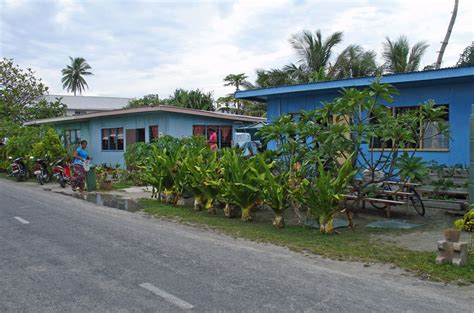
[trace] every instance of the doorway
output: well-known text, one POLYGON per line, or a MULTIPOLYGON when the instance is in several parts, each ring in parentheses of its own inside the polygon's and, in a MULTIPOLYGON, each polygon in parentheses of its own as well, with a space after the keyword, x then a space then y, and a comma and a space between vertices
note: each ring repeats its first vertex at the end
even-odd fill
POLYGON ((139 128, 135 129, 126 129, 126 144, 127 146, 132 144, 141 142, 145 142, 145 128, 139 128))

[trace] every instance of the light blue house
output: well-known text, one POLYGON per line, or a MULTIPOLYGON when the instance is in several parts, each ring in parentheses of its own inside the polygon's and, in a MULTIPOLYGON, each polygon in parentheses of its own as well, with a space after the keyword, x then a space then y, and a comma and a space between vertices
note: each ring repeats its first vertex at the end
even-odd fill
MULTIPOLYGON (((381 78, 381 82, 391 84, 397 88, 400 94, 395 96, 394 101, 390 106, 402 109, 412 107, 431 99, 438 105, 446 106, 448 111, 446 121, 449 125, 451 140, 445 136, 438 136, 429 140, 424 140, 418 154, 428 161, 435 161, 440 164, 453 165, 458 164, 467 165, 469 161, 469 117, 474 100, 474 66, 469 67, 453 68, 387 75, 381 78)), ((240 99, 252 100, 267 103, 267 118, 270 123, 281 115, 301 112, 303 110, 310 110, 322 106, 324 102, 328 102, 339 96, 340 89, 354 87, 361 88, 369 86, 375 79, 374 77, 359 78, 275 87, 241 91, 236 92, 236 97, 240 99)))
POLYGON ((89 152, 95 164, 117 164, 124 165, 123 153, 129 145, 138 142, 149 142, 161 135, 170 135, 178 138, 196 135, 202 135, 208 138, 213 130, 218 134, 218 147, 232 146, 235 141, 235 130, 240 127, 267 120, 263 118, 214 112, 168 106, 148 107, 116 110, 32 121, 25 123, 25 125, 34 125, 49 124, 53 126, 61 136, 66 146, 78 145, 81 140, 87 140, 89 152))

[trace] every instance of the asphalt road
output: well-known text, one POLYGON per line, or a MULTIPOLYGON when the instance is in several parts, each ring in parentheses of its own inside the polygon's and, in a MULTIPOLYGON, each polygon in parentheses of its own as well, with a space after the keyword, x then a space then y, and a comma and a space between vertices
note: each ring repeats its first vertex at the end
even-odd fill
POLYGON ((214 233, 115 209, 98 206, 78 199, 13 182, 0 180, 0 312, 248 312, 472 312, 474 307, 474 289, 470 287, 458 287, 419 280, 389 266, 375 265, 367 268, 359 263, 349 263, 308 257, 283 248, 235 239, 214 233))

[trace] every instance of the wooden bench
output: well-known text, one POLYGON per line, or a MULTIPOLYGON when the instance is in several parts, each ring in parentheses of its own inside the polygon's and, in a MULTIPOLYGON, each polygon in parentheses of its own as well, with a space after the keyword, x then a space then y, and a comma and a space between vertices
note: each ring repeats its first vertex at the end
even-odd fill
MULTIPOLYGON (((386 206, 387 217, 391 217, 391 212, 390 210, 392 205, 405 205, 408 203, 404 201, 403 201, 384 199, 379 198, 363 197, 362 200, 365 207, 365 201, 380 203, 385 204, 386 206)), ((346 195, 343 195, 346 200, 356 200, 358 196, 348 194, 344 194, 346 195)))

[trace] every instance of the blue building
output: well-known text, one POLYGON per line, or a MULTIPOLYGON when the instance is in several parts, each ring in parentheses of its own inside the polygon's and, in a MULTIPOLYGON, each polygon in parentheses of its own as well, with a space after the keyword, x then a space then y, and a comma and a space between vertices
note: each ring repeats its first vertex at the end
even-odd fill
POLYGON ((35 125, 48 124, 54 127, 61 136, 65 146, 77 146, 81 140, 88 140, 88 150, 95 164, 105 163, 114 165, 119 164, 124 165, 123 154, 128 145, 139 142, 149 142, 162 135, 170 135, 178 138, 196 135, 202 135, 208 138, 211 132, 215 131, 218 135, 218 147, 232 146, 235 141, 235 130, 240 127, 264 121, 264 118, 236 115, 168 106, 157 106, 129 109, 124 109, 39 120, 28 122, 24 125, 35 125))
MULTIPOLYGON (((440 164, 452 165, 456 164, 469 165, 469 116, 471 112, 471 107, 474 103, 474 66, 470 67, 455 68, 386 75, 381 78, 381 82, 390 84, 396 87, 400 94, 394 97, 394 102, 389 106, 402 109, 416 106, 428 100, 434 100, 436 104, 446 106, 448 113, 446 120, 449 126, 451 139, 441 135, 428 140, 424 140, 419 150, 418 155, 423 157, 427 161, 435 161, 440 164)), ((256 89, 236 92, 236 98, 267 103, 267 118, 270 123, 281 115, 296 113, 317 108, 339 96, 340 88, 363 88, 368 86, 374 81, 376 77, 365 77, 349 79, 303 84, 256 89)))

